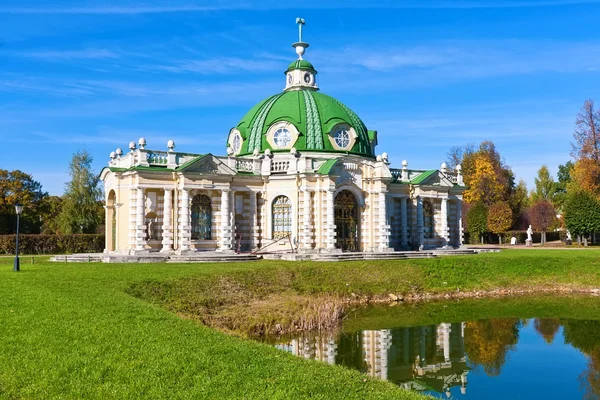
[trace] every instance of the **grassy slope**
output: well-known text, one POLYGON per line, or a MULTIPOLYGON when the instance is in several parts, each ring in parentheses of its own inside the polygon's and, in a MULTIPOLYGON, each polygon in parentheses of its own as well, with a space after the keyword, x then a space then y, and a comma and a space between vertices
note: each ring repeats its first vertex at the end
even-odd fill
POLYGON ((270 263, 193 265, 85 265, 38 263, 33 266, 23 263, 21 273, 12 273, 11 259, 1 259, 0 264, 0 336, 2 343, 0 354, 0 398, 258 398, 383 398, 417 399, 421 396, 400 390, 390 383, 368 379, 357 372, 297 358, 265 345, 225 335, 188 320, 183 320, 164 310, 127 295, 125 291, 132 283, 144 279, 162 280, 227 272, 248 268, 257 269, 268 268, 270 263))
MULTIPOLYGON (((0 354, 0 398, 233 398, 367 398, 421 398, 416 395, 396 389, 392 384, 365 378, 356 372, 296 358, 268 346, 224 335, 126 294, 132 285, 145 281, 147 290, 159 290, 155 293, 143 292, 144 296, 175 311, 190 304, 189 293, 217 275, 229 274, 248 285, 259 284, 265 293, 274 287, 304 294, 325 293, 340 295, 422 292, 438 292, 509 287, 550 286, 558 284, 600 288, 600 251, 543 251, 508 251, 498 254, 426 260, 338 263, 282 263, 268 262, 237 264, 156 265, 74 265, 39 263, 33 266, 23 263, 21 274, 11 272, 12 259, 0 259, 0 336, 3 342, 0 354)), ((199 295, 210 296, 210 288, 206 287, 199 295)))

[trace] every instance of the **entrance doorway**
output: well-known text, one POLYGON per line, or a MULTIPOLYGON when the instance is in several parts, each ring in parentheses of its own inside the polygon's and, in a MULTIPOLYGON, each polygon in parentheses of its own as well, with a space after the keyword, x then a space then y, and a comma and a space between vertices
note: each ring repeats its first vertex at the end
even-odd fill
POLYGON ((359 242, 360 224, 358 203, 356 198, 349 190, 343 190, 337 194, 334 200, 336 235, 336 247, 346 251, 360 251, 359 242))

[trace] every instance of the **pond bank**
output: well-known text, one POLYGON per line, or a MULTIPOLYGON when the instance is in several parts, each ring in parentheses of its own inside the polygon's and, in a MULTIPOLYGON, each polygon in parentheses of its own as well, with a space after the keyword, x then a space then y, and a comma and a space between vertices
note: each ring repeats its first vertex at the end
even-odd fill
POLYGON ((350 308, 371 303, 508 296, 542 293, 577 293, 600 294, 600 251, 570 252, 508 250, 501 253, 425 260, 354 262, 341 265, 304 262, 273 262, 265 268, 248 270, 220 276, 196 277, 166 282, 147 281, 134 284, 127 290, 130 294, 159 305, 183 317, 200 321, 206 325, 237 334, 252 336, 284 334, 305 330, 337 328, 350 308))

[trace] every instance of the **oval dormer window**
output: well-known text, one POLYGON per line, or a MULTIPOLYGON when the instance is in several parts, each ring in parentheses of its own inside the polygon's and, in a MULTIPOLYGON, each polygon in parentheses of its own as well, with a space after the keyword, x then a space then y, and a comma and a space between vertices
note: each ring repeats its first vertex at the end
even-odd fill
POLYGON ((350 134, 346 128, 342 127, 335 131, 335 132, 333 136, 336 144, 341 148, 344 149, 348 147, 350 143, 350 134))
POLYGON ((291 143, 292 137, 291 133, 288 129, 284 128, 280 128, 275 131, 275 132, 273 136, 273 140, 275 144, 278 148, 284 148, 290 145, 291 143))
POLYGON ((232 147, 233 151, 235 154, 239 153, 241 146, 241 138, 239 134, 235 134, 235 135, 232 142, 232 147))

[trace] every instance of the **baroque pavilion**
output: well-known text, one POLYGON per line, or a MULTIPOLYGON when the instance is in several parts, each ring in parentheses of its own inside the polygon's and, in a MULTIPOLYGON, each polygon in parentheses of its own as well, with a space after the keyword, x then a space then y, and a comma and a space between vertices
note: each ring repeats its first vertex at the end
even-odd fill
POLYGON ((191 254, 202 251, 233 252, 263 251, 314 254, 345 252, 382 252, 461 247, 463 242, 461 207, 464 188, 460 166, 451 172, 443 162, 440 169, 412 170, 404 160, 400 168, 392 168, 386 152, 376 155, 377 131, 368 129, 357 114, 340 101, 319 91, 316 68, 302 57, 309 45, 301 40, 303 20, 299 19, 300 40, 294 44, 298 58, 285 69, 285 89, 256 104, 229 132, 226 139, 226 155, 197 154, 175 151, 175 142, 168 141, 166 152, 147 148, 145 139, 130 143, 126 154, 119 148, 110 154, 110 161, 101 173, 105 191, 106 227, 106 253, 118 255, 163 254, 191 254))

